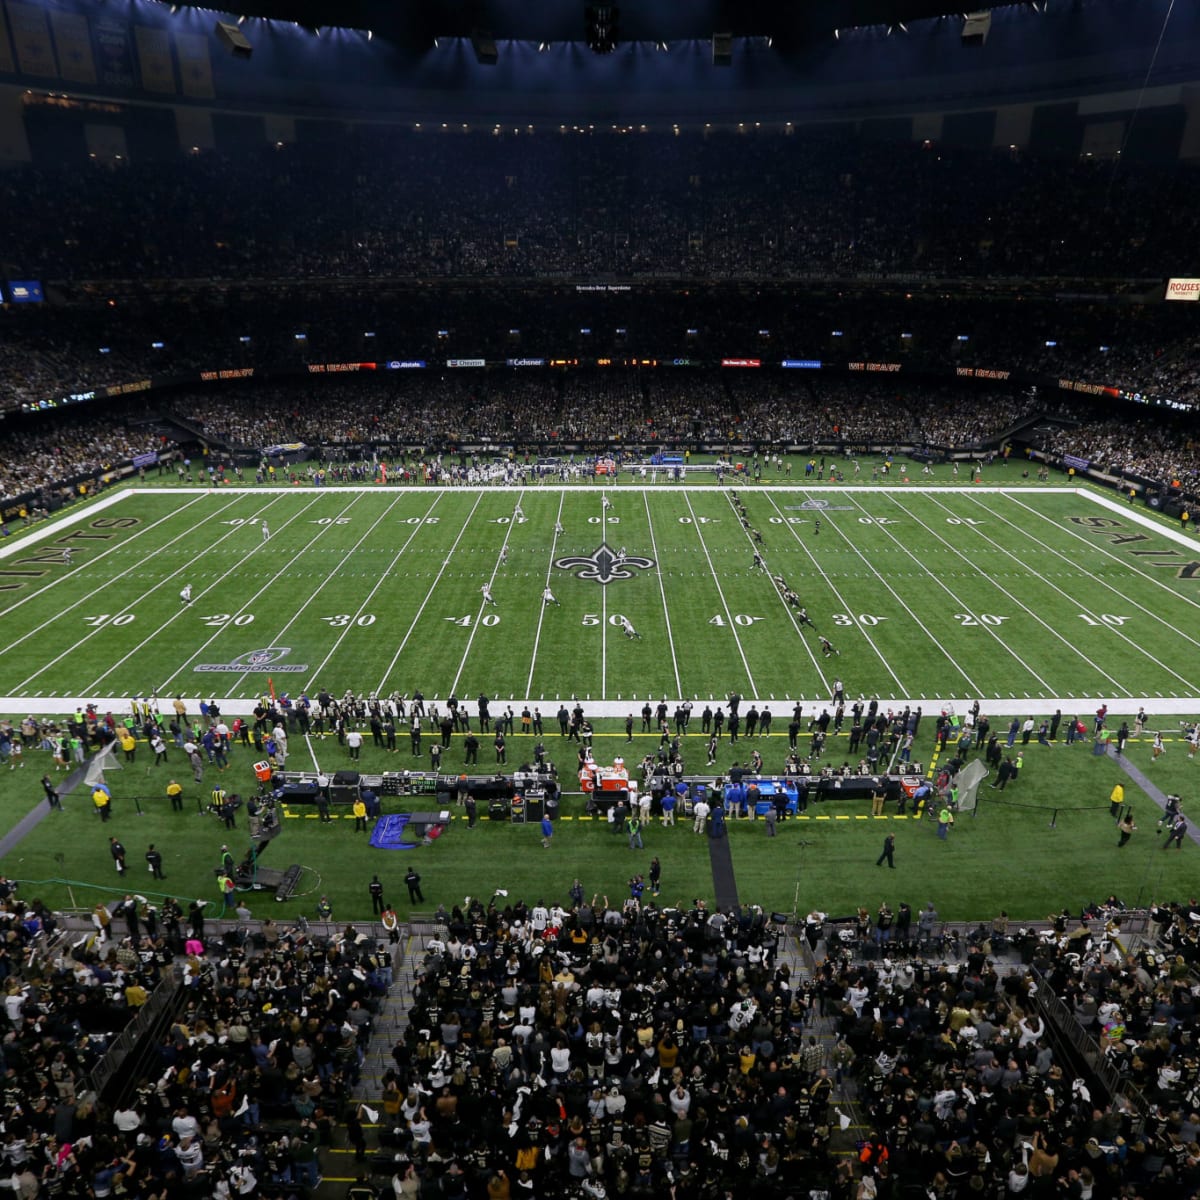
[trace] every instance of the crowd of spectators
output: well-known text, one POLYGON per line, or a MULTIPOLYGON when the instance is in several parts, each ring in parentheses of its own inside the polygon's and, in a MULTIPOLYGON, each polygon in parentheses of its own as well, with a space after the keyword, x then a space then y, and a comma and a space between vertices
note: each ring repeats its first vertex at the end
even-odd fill
POLYGON ((994 452, 1007 431, 1026 422, 1021 440, 1052 455, 1073 454, 1118 477, 1134 475, 1180 482, 1185 492, 1196 493, 1200 479, 1200 452, 1185 413, 999 386, 983 390, 967 384, 916 385, 899 377, 821 378, 798 372, 723 372, 697 369, 540 372, 501 369, 492 371, 363 373, 294 381, 232 383, 215 390, 173 393, 162 403, 145 396, 14 419, 0 448, 0 499, 35 493, 37 507, 47 507, 69 479, 98 476, 144 452, 183 459, 199 454, 201 440, 221 456, 259 456, 266 446, 299 442, 312 448, 314 465, 347 461, 401 461, 412 448, 452 454, 462 445, 553 456, 564 445, 637 447, 640 454, 662 447, 707 445, 717 450, 753 445, 839 451, 850 457, 908 447, 994 452))
POLYGON ((1035 436, 1036 445, 1054 454, 1070 454, 1089 461, 1095 467, 1117 477, 1131 474, 1181 483, 1186 491, 1195 493, 1200 476, 1200 445, 1190 427, 1191 423, 1174 414, 1165 418, 1156 414, 1140 418, 1129 415, 1087 422, 1073 429, 1048 428, 1045 433, 1035 436))
POLYGON ((1166 277, 1184 260, 1200 231, 1191 201, 1195 168, 1062 160, 815 132, 467 133, 392 130, 229 153, 198 153, 167 162, 26 167, 6 174, 0 194, 16 216, 9 234, 17 277, 47 279, 211 278, 357 276, 543 277, 554 274, 731 278, 776 278, 899 272, 957 276, 1166 277))
POLYGON ((627 899, 588 898, 578 878, 561 898, 513 901, 504 893, 439 910, 416 956, 407 1022, 384 1075, 362 1087, 362 1066, 393 979, 393 947, 352 926, 325 934, 245 917, 216 928, 198 903, 186 914, 170 899, 158 911, 136 895, 98 909, 95 939, 59 938, 55 916, 1 879, 6 1017, 3 1159, 18 1192, 34 1196, 295 1196, 319 1185, 335 1145, 354 1152, 353 1174, 391 1181, 396 1197, 659 1197, 717 1200, 740 1186, 780 1198, 826 1189, 835 1200, 896 1200, 914 1185, 942 1200, 1056 1195, 1081 1200, 1192 1195, 1200 1167, 1195 1001, 1190 971, 1199 960, 1194 903, 1152 906, 1147 935, 1122 949, 1120 902, 1054 916, 1039 934, 1011 928, 1004 913, 949 952, 933 905, 805 919, 806 959, 772 918, 751 904, 728 909, 658 900, 658 888, 627 899), (107 1102, 87 1094, 87 1072, 170 971, 183 987, 179 1006, 148 1064, 107 1102), (1080 1076, 1052 1022, 1075 1022, 1122 1082, 1113 1096, 1080 1076))
MULTIPOLYGON (((900 1197, 912 1185, 941 1200, 1028 1195, 1108 1200, 1117 1196, 1190 1196, 1200 1169, 1200 1119, 1194 1111, 1196 1016, 1187 962, 1146 949, 1123 957, 1115 942, 1122 918, 1116 907, 1075 919, 1064 912, 1039 936, 1009 929, 1005 915, 973 932, 959 955, 925 954, 943 928, 933 905, 833 919, 814 911, 805 926, 816 969, 795 973, 778 959, 775 926, 754 906, 712 911, 698 900, 675 908, 652 899, 587 901, 578 880, 562 903, 469 900, 446 913, 417 975, 408 1029, 384 1084, 385 1146, 397 1159, 396 1180, 453 1174, 455 1194, 720 1197, 752 1182, 756 1194, 791 1196, 824 1189, 839 1200, 900 1197), (1053 1037, 1036 993, 1051 990, 1131 1085, 1114 1096, 1093 1096, 1053 1037), (843 1112, 861 1117, 859 1132, 839 1138, 843 1112), (1017 936, 1032 946, 1022 967, 1010 949, 1017 936)), ((1195 951, 1194 905, 1153 909, 1162 950, 1174 930, 1195 951)))
POLYGON ((161 435, 104 420, 99 413, 95 422, 80 418, 77 412, 70 421, 57 421, 47 428, 28 426, 7 430, 0 451, 0 501, 30 492, 47 493, 39 506, 44 507, 49 494, 76 477, 90 477, 127 463, 139 454, 168 449, 161 435))
MULTIPOLYGON (((0 312, 0 408, 19 408, 115 384, 195 382, 201 371, 295 374, 320 373, 325 364, 421 361, 440 367, 449 359, 554 360, 587 366, 608 359, 615 374, 631 362, 714 363, 724 358, 749 358, 777 368, 783 358, 822 362, 835 371, 854 361, 899 364, 901 369, 947 375, 964 368, 1020 373, 1051 387, 1063 378, 1188 403, 1197 396, 1187 305, 1066 305, 1035 301, 847 296, 833 301, 799 296, 777 284, 749 287, 647 285, 630 293, 578 292, 562 285, 475 287, 372 285, 365 292, 295 294, 290 288, 239 290, 234 296, 195 298, 143 289, 116 299, 80 290, 66 302, 0 312)), ((534 368, 512 390, 517 417, 536 420, 540 406, 534 368), (520 401, 533 388, 526 413, 520 401)))

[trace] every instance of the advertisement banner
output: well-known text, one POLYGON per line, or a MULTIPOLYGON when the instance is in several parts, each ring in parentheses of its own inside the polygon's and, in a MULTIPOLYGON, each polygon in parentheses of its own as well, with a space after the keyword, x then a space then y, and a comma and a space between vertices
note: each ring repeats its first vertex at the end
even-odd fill
POLYGON ((41 282, 32 280, 8 280, 7 285, 8 300, 12 303, 41 303, 44 298, 41 282))
POLYGON ((721 360, 721 367, 748 368, 757 368, 761 366, 761 360, 756 358, 752 359, 742 358, 726 358, 721 360))
POLYGON ((1197 301, 1200 297, 1200 278, 1169 278, 1165 295, 1165 300, 1184 301, 1197 301))
POLYGON ((510 358, 505 361, 508 367, 541 367, 545 365, 546 360, 542 358, 510 358))
POLYGON ((822 366, 821 360, 796 359, 784 359, 781 364, 783 368, 820 370, 822 366))
POLYGON ((425 360, 391 360, 384 365, 387 370, 400 370, 425 369, 427 364, 425 360))
POLYGON ((477 368, 486 366, 486 360, 481 358, 477 359, 456 359, 446 359, 446 366, 449 368, 477 368))
POLYGON ((1067 454, 1063 456, 1063 465, 1067 467, 1072 467, 1079 471, 1085 471, 1089 469, 1090 465, 1090 460, 1073 455, 1067 454))
POLYGON ((131 461, 134 468, 141 468, 154 465, 158 462, 158 456, 157 452, 152 451, 146 453, 134 456, 131 461))

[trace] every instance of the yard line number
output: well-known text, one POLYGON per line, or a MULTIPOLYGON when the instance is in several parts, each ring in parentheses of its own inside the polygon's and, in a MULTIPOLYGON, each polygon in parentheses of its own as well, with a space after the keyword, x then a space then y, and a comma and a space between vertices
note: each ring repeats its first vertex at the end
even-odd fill
POLYGON ((123 626, 134 622, 136 614, 128 613, 112 615, 106 613, 82 618, 83 624, 95 627, 111 624, 115 626, 123 626))
POLYGON ((373 614, 366 613, 356 616, 344 613, 319 618, 333 627, 345 627, 353 625, 359 627, 369 627, 375 623, 377 617, 373 614))
POLYGON ((856 614, 842 613, 834 613, 831 619, 835 625, 844 626, 851 626, 855 624, 872 627, 887 619, 886 617, 867 613, 856 614))
MULTIPOLYGON (((475 619, 471 614, 461 617, 443 617, 444 620, 452 622, 458 627, 467 628, 471 627, 475 619)), ((500 614, 486 613, 479 620, 479 624, 486 627, 494 627, 500 623, 501 619, 500 614)))

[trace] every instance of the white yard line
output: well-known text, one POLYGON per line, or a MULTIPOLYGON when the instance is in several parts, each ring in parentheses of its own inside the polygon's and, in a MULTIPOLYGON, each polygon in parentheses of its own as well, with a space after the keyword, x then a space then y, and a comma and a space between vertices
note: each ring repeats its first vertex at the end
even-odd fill
MULTIPOLYGON (((91 691, 102 681, 160 634, 182 616, 191 611, 195 611, 193 606, 196 600, 206 595, 220 584, 224 579, 233 574, 244 566, 244 559, 240 559, 192 599, 194 603, 182 606, 175 612, 152 634, 145 638, 119 660, 111 665, 107 671, 91 684, 87 690, 91 691)), ((281 525, 280 529, 286 528, 297 520, 313 507, 318 502, 315 496, 300 510, 281 525)), ((166 680, 155 688, 155 692, 165 692, 169 683, 181 672, 181 666, 166 680)), ((225 627, 221 626, 204 644, 201 648, 184 663, 191 662, 199 652, 220 634, 225 627)), ((254 596, 258 595, 278 579, 280 574, 287 569, 286 565, 277 575, 254 596)), ((256 526, 243 525, 235 529, 245 530, 249 528, 255 537, 259 534, 256 526)), ((333 527, 333 525, 321 527, 321 533, 333 527)), ((241 615, 245 610, 244 604, 235 615, 241 615)), ((311 540, 315 541, 320 532, 311 540)), ((256 521, 259 514, 252 520, 256 521)), ((292 558, 287 565, 291 565, 292 558)), ((194 562, 191 566, 196 567, 194 562)))
MULTIPOLYGON (((778 602, 780 603, 793 626, 798 639, 808 655, 825 692, 830 692, 829 682, 805 638, 801 626, 794 616, 790 607, 775 585, 768 571, 767 581, 778 602)), ((726 494, 731 513, 748 540, 752 553, 758 553, 758 548, 751 535, 741 524, 741 518, 734 505, 732 496, 726 494)), ((765 561, 766 552, 764 547, 762 553, 765 561)))
MULTIPOLYGON (((1004 494, 1015 492, 1042 495, 1048 494, 1077 495, 1081 488, 1064 486, 1041 487, 1006 485, 938 484, 925 485, 849 484, 843 483, 817 488, 824 495, 834 496, 850 493, 889 494, 931 492, 951 494, 1004 494)), ((685 491, 724 493, 729 484, 706 483, 698 484, 685 482, 669 486, 634 483, 608 485, 615 495, 626 495, 641 491, 663 494, 685 491)), ((302 486, 286 487, 286 494, 378 494, 385 489, 379 485, 338 485, 328 487, 302 486)), ((511 487, 486 484, 446 485, 440 487, 433 485, 418 487, 396 485, 394 489, 410 494, 451 489, 457 493, 491 493, 511 491, 511 487)), ((767 491, 793 495, 813 491, 814 482, 798 480, 789 484, 752 484, 755 493, 767 491)), ((595 490, 593 484, 581 483, 538 484, 538 490, 549 493, 561 491, 583 495, 595 490)), ((221 488, 221 494, 261 495, 284 491, 280 488, 246 486, 238 488, 221 488)), ((197 495, 211 493, 211 488, 183 487, 170 489, 170 495, 197 495)), ((165 489, 128 489, 130 494, 161 495, 165 489)))
POLYGON ((392 659, 374 691, 377 695, 382 692, 384 685, 399 659, 400 655, 408 643, 415 628, 449 563, 458 544, 471 521, 484 495, 484 491, 480 490, 473 505, 424 598, 421 603, 404 637, 401 641, 392 659))
MULTIPOLYGON (((1022 669, 1030 674, 1049 691, 1049 685, 1026 665, 1015 652, 1011 650, 990 626, 980 624, 980 627, 1018 663, 1022 669)), ((919 555, 910 551, 913 564, 921 569, 924 574, 951 597, 959 608, 963 607, 962 601, 942 580, 921 561, 919 555)), ((903 544, 889 529, 886 525, 875 526, 898 546, 903 548, 903 544)), ((857 501, 851 500, 854 507, 864 515, 868 515, 857 501)), ((972 687, 977 687, 966 675, 962 668, 955 664, 957 671, 972 683, 972 687)), ((851 539, 847 536, 848 543, 851 539)), ((981 698, 984 693, 980 692, 981 698)))
MULTIPOLYGON (((969 558, 960 554, 959 548, 955 546, 903 505, 897 497, 891 497, 891 502, 911 519, 921 525, 928 534, 950 550, 966 564, 970 564, 980 579, 984 580, 1021 609, 1069 651, 1105 678, 1117 692, 1123 692, 1131 698, 1133 693, 1043 619, 1031 608, 1020 600, 997 580, 971 563, 969 558)), ((1031 573, 1061 595, 1071 599, 1068 593, 1034 571, 1016 555, 993 541, 991 547, 1022 566, 1025 571, 1031 573)), ((943 511, 956 516, 935 497, 926 497, 935 502, 943 511)))
MULTIPOLYGON (((469 655, 475 635, 479 627, 485 608, 491 607, 486 601, 481 599, 477 613, 471 627, 466 646, 456 674, 448 694, 452 695, 457 693, 458 685, 469 655)), ((489 590, 494 583, 500 567, 500 560, 507 548, 508 541, 517 523, 514 518, 507 525, 501 548, 488 583, 489 590)), ((523 486, 517 497, 514 512, 522 506, 522 500, 525 494, 525 490, 523 486)))
MULTIPOLYGON (((1015 524, 995 510, 980 506, 983 511, 1013 528, 1025 539, 1041 547, 1060 559, 1093 583, 1110 591, 1125 605, 1133 607, 1169 629, 1175 634, 1200 649, 1200 641, 1192 637, 1179 625, 1160 616, 1152 610, 1131 599, 1118 588, 1080 566, 1075 560, 1034 536, 1025 526, 1015 524)), ((1045 579, 1044 581, 1090 616, 1094 617, 1096 625, 1105 628, 1134 648, 1144 657, 1185 684, 1194 692, 1200 689, 1146 650, 1141 644, 1124 634, 1122 630, 1095 616, 1095 610, 1071 593, 1045 579)), ((1113 555, 1097 543, 1085 540, 1086 544, 1093 549, 1101 551, 1140 574, 1136 567, 1113 555)), ((1010 555, 1028 571, 1028 567, 1018 556, 1010 555)), ((1168 587, 1172 595, 1185 599, 1178 593, 1168 587)), ((1066 528, 1050 522, 1057 530, 1066 528)), ((1068 529, 1072 536, 1081 536, 1068 529)), ((1151 582, 1160 582, 1146 575, 1151 582)))
MULTIPOLYGON (((1065 524, 1060 524, 1014 497, 1010 495, 1006 497, 1026 511, 1060 531, 1067 533, 1096 553, 1101 554, 1149 582, 1166 591, 1174 598, 1196 609, 1200 609, 1200 604, 1161 579, 1151 575, 1139 568, 1135 562, 1110 550, 1096 538, 1090 538, 1065 524)), ((1134 519, 1152 532, 1185 546, 1193 556, 1200 556, 1200 546, 1173 531, 1148 521, 1138 513, 1127 513, 1118 506, 1114 506, 1113 511, 1134 519)), ((1134 604, 1114 587, 1098 577, 1078 566, 1077 561, 1054 550, 1069 563, 1072 567, 1121 595, 1124 602, 1134 604)), ((1171 626, 1199 647, 1200 643, 1182 633, 1176 624, 1171 626)), ((1142 609, 1162 621, 1151 609, 1142 609)), ((1102 498, 1088 496, 1086 492, 1081 494, 1099 502, 1102 498)), ((994 510, 984 507, 983 511, 991 514, 994 510)), ((1164 624, 1172 624, 1164 620, 1164 624)))
POLYGON ((643 491, 647 520, 650 534, 652 553, 655 560, 655 573, 657 577, 663 609, 676 686, 676 695, 683 699, 683 691, 671 625, 669 610, 666 599, 660 559, 656 543, 649 503, 648 494, 643 491))
MULTIPOLYGON (((169 514, 137 530, 115 545, 77 565, 72 571, 59 577, 18 599, 15 603, 0 611, 0 617, 5 616, 83 570, 92 566, 112 554, 123 550, 140 537, 152 531, 165 522, 174 520, 184 511, 200 501, 203 497, 196 497, 177 511, 169 514)), ((18 546, 9 546, 0 551, 0 557, 5 557, 21 549, 32 550, 41 539, 40 531, 38 537, 23 539, 18 546)), ((179 538, 175 538, 109 580, 106 586, 141 566, 179 538)), ((60 610, 58 616, 71 611, 77 606, 95 598, 90 594, 65 609, 60 610)), ((111 498, 106 507, 131 494, 124 492, 111 498)), ((82 519, 101 509, 99 505, 90 512, 77 514, 82 519)), ((239 500, 240 496, 218 510, 223 512, 239 500)), ((78 522, 72 520, 67 527, 78 522)), ((52 525, 49 530, 57 531, 52 525)))
MULTIPOLYGON (((527 684, 527 694, 532 694, 532 686, 540 640, 540 636, 547 605, 544 599, 539 598, 539 610, 527 684)), ((552 538, 544 588, 549 587, 552 570, 554 565, 558 534, 565 498, 565 491, 560 496, 556 517, 555 528, 552 538)))
MULTIPOLYGON (((67 614, 86 603, 96 603, 102 598, 103 593, 90 591, 81 598, 65 608, 56 611, 52 616, 4 647, 0 653, 8 653, 28 639, 49 626, 54 624, 67 614)), ((107 581, 104 586, 106 591, 118 580, 141 567, 156 555, 195 531, 193 526, 189 526, 145 558, 139 558, 136 562, 107 581)), ((123 604, 116 615, 126 610, 134 610, 139 603, 169 580, 191 567, 191 563, 175 571, 131 601, 123 604)), ((44 664, 34 675, 17 685, 18 690, 48 667, 52 666, 96 634, 104 626, 99 626, 52 661, 44 664)), ((218 510, 214 516, 218 516, 232 506, 235 501, 218 510)), ((44 588, 32 595, 39 595, 48 589, 44 588)), ((238 532, 235 527, 229 533, 238 532)), ((83 569, 82 565, 77 570, 83 569)))
MULTIPOLYGON (((72 645, 48 662, 41 664, 37 670, 16 686, 17 690, 24 689, 29 683, 42 675, 47 670, 74 653, 87 642, 105 629, 109 628, 108 624, 102 624, 95 627, 72 645)), ((113 615, 118 616, 127 611, 133 611, 141 602, 172 581, 194 569, 195 563, 191 561, 176 569, 131 601, 123 605, 113 615)), ((21 641, 49 625, 53 624, 61 618, 64 612, 69 612, 70 608, 56 614, 20 639, 21 641)), ((239 532, 245 526, 234 526, 212 544, 216 545, 239 532)), ((189 528, 168 543, 170 545, 193 532, 195 528, 189 528)), ((102 599, 103 593, 94 593, 85 598, 97 603, 102 599)), ((258 510, 253 519, 257 520, 260 515, 268 510, 272 505, 268 504, 258 510)), ((89 690, 101 681, 106 676, 101 676, 90 685, 89 690)), ((227 510, 229 506, 224 506, 214 517, 227 510)), ((138 645, 145 645, 146 638, 138 645)), ((14 641, 13 646, 20 643, 14 641)), ((121 572, 122 576, 128 572, 121 572)))
POLYGON ((382 572, 353 615, 352 619, 338 636, 329 652, 313 673, 305 687, 306 691, 314 688, 319 677, 351 630, 357 627, 355 623, 363 613, 373 597, 386 580, 417 534, 426 527, 426 522, 445 493, 438 494, 420 521, 412 530, 409 535, 388 565, 382 572))
MULTIPOLYGON (((858 548, 851 537, 842 530, 836 522, 830 521, 827 526, 836 530, 848 547, 923 632, 930 643, 934 647, 946 658, 955 672, 977 693, 981 694, 979 686, 963 669, 938 638, 925 624, 912 608, 907 604, 880 572, 875 569, 868 558, 858 548)), ((811 498, 811 494, 805 491, 806 498, 811 498)), ((819 515, 818 510, 814 510, 814 516, 819 515)))
MULTIPOLYGON (((312 590, 305 601, 270 642, 271 646, 280 644, 288 630, 292 628, 330 581, 337 578, 342 568, 358 551, 361 546, 371 535, 391 514, 402 498, 402 494, 397 494, 384 510, 368 527, 352 546, 344 552, 336 566, 327 572, 316 588, 312 590)), ((243 672, 229 688, 231 693, 240 687, 252 672, 243 672)))
MULTIPOLYGON (((127 712, 129 696, 92 695, 42 697, 0 697, 0 712, 57 715, 68 714, 88 704, 94 704, 100 711, 127 712)), ((1003 700, 999 708, 993 703, 987 706, 1005 715, 1050 716, 1058 709, 1063 713, 1095 711, 1097 697, 1055 697, 1003 700)), ((1139 699, 1136 704, 1118 700, 1110 704, 1109 725, 1115 716, 1133 716, 1139 704, 1148 714, 1158 716, 1200 716, 1200 698, 1191 695, 1183 697, 1152 697, 1139 699)), ((938 697, 898 697, 890 706, 911 707, 952 704, 960 713, 981 697, 976 694, 938 697)), ((583 701, 589 717, 623 719, 629 711, 629 700, 583 701)), ((222 712, 229 716, 251 715, 258 699, 225 698, 221 703, 222 712)), ((743 705, 771 706, 770 696, 755 696, 743 695, 743 705)), ((515 697, 510 702, 517 712, 525 703, 532 709, 539 701, 539 697, 515 697)), ((782 730, 771 737, 783 737, 782 730)))
MULTIPOLYGON (((59 517, 40 527, 32 526, 22 533, 6 539, 0 549, 0 561, 25 551, 31 547, 76 524, 80 521, 117 504, 133 493, 129 489, 108 494, 81 508, 74 508, 65 516, 59 517)), ((195 489, 195 495, 207 494, 211 489, 195 489)))
MULTIPOLYGON (((840 593, 815 556, 798 533, 793 525, 789 523, 772 496, 766 497, 783 523, 783 527, 789 531, 798 545, 808 557, 839 603, 844 603, 840 593)), ((905 693, 904 685, 863 625, 851 616, 852 624, 861 633, 884 667, 894 680, 901 695, 905 693)), ((821 510, 812 510, 814 518, 820 515, 821 510)), ((852 549, 858 554, 857 548, 850 543, 852 549)))
POLYGON ((749 690, 750 694, 756 694, 757 690, 732 614, 727 602, 713 563, 703 536, 689 497, 685 494, 684 498, 691 515, 693 529, 696 533, 707 561, 722 604, 725 610, 727 624, 732 633, 750 685, 749 690))

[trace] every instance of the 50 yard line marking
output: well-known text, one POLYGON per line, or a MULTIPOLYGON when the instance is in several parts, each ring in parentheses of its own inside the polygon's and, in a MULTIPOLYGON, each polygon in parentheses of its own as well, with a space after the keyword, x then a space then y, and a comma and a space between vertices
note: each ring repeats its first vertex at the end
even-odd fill
POLYGON ((432 583, 411 622, 392 659, 374 691, 377 694, 381 693, 388 678, 395 667, 432 595, 447 567, 462 537, 470 523, 485 493, 480 490, 460 530, 445 557, 432 583))
POLYGON ((738 651, 750 686, 748 694, 752 696, 759 695, 734 621, 706 544, 700 530, 700 526, 688 495, 684 492, 684 498, 691 516, 692 526, 697 535, 718 592, 721 603, 725 611, 728 626, 733 633, 738 651))
MULTIPOLYGON (((608 626, 607 603, 607 586, 601 585, 602 608, 601 625, 602 674, 601 683, 601 700, 607 700, 607 632, 608 626)), ((605 501, 607 493, 602 490, 600 526, 602 546, 607 544, 607 529, 605 501)))
POLYGON ((657 549, 647 492, 643 490, 643 496, 650 535, 652 551, 656 564, 655 571, 658 581, 663 607, 669 645, 676 684, 676 695, 683 699, 683 694, 676 653, 673 638, 669 610, 667 603, 661 569, 661 562, 657 549))
MULTIPOLYGON (((180 617, 192 609, 190 604, 184 606, 179 609, 160 625, 158 630, 144 638, 120 659, 114 663, 99 677, 90 684, 85 693, 94 692, 98 684, 112 673, 180 617)), ((243 562, 239 561, 224 572, 212 583, 202 590, 195 599, 201 598, 217 587, 219 583, 242 567, 243 562)), ((280 530, 288 527, 310 510, 317 501, 313 499, 294 515, 285 520, 280 530)), ((193 660, 199 653, 206 646, 219 635, 222 629, 218 629, 202 646, 185 661, 184 665, 193 660)), ((155 691, 165 691, 168 684, 180 673, 181 667, 176 669, 168 679, 158 686, 155 691)), ((287 567, 285 566, 261 589, 255 595, 251 600, 268 588, 287 567)), ((320 536, 319 532, 308 542, 309 547, 320 536)), ((302 550, 290 560, 288 565, 305 552, 302 550)), ((238 609, 237 616, 244 612, 246 605, 238 609)), ((264 509, 252 519, 256 522, 260 514, 268 509, 264 509)), ((333 525, 322 527, 322 532, 333 527, 333 525)), ((275 499, 283 499, 284 493, 275 499)), ((234 529, 246 529, 246 525, 234 529)))
POLYGON ((356 627, 355 622, 363 613, 374 595, 382 585, 419 532, 426 527, 426 522, 446 492, 438 492, 433 502, 428 508, 421 520, 412 530, 409 535, 360 604, 351 621, 337 638, 325 658, 313 673, 305 688, 309 690, 315 687, 317 679, 328 664, 351 629, 356 627))
MULTIPOLYGON (((458 669, 451 686, 449 694, 455 694, 468 657, 485 608, 487 604, 486 600, 481 600, 458 669)), ((517 522, 511 518, 506 528, 501 548, 501 557, 506 550, 511 533, 517 522)), ((489 590, 494 583, 499 570, 500 556, 498 556, 488 583, 489 590)), ((514 512, 522 507, 522 501, 526 490, 523 486, 517 497, 514 512)))
MULTIPOLYGON (((546 601, 540 598, 540 603, 526 691, 526 697, 532 697, 532 686, 540 640, 540 636, 546 608, 546 601)), ((566 491, 562 491, 560 496, 555 525, 555 529, 552 540, 544 588, 550 586, 551 573, 553 569, 558 536, 558 530, 561 525, 561 519, 566 491)))

